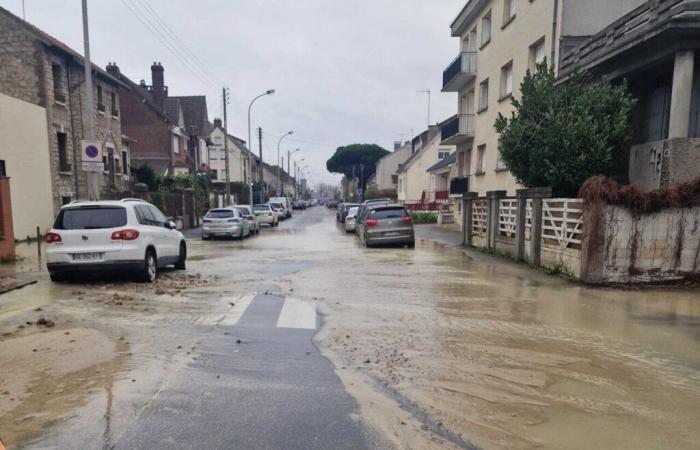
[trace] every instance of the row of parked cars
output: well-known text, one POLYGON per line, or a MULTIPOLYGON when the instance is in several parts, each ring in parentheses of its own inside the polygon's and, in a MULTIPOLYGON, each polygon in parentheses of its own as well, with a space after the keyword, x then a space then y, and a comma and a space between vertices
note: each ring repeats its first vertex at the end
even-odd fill
MULTIPOLYGON (((128 198, 116 201, 75 201, 62 207, 51 230, 46 235, 47 248, 46 255, 48 272, 52 281, 62 281, 80 274, 113 272, 132 273, 141 281, 154 282, 160 269, 171 265, 178 270, 184 270, 186 266, 187 252, 186 240, 173 221, 168 220, 157 207, 140 199, 128 198)), ((251 206, 243 205, 212 209, 207 212, 202 221, 202 238, 206 240, 216 237, 243 238, 258 234, 262 225, 276 227, 280 221, 291 217, 291 202, 286 197, 278 197, 265 204, 251 206)))
POLYGON ((404 206, 395 203, 389 198, 367 200, 363 203, 341 203, 337 204, 336 217, 337 221, 342 224, 346 232, 353 232, 366 247, 378 245, 403 245, 413 248, 415 244, 415 236, 412 218, 404 206))

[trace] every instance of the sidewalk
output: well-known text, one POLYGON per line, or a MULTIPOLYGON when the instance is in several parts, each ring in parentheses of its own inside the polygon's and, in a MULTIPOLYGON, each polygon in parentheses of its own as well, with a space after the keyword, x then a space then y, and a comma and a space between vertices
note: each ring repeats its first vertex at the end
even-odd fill
POLYGON ((461 231, 456 228, 456 226, 452 225, 422 224, 422 225, 414 225, 415 235, 417 239, 428 239, 447 244, 448 245, 458 247, 462 246, 463 239, 461 231))

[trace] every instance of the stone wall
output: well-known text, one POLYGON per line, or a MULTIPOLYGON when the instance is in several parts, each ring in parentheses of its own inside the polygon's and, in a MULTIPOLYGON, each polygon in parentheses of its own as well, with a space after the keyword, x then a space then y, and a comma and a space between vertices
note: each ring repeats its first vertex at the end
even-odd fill
POLYGON ((592 283, 646 283, 674 281, 690 277, 697 277, 700 273, 700 207, 668 209, 657 213, 635 216, 626 208, 601 204, 589 206, 584 219, 588 227, 582 271, 584 281, 592 283))
MULTIPOLYGON (((4 11, 0 12, 0 93, 46 108, 46 114, 52 184, 45 189, 53 189, 53 207, 55 214, 64 201, 88 197, 86 173, 80 169, 79 150, 80 141, 84 138, 83 117, 85 88, 83 67, 72 62, 73 57, 46 45, 17 18, 4 11), (66 134, 66 163, 62 168, 60 163, 57 136, 59 132, 66 134), (54 91, 53 65, 60 67, 60 86, 54 91)), ((116 82, 106 77, 98 71, 93 84, 94 111, 96 120, 96 138, 104 143, 105 153, 109 146, 114 150, 114 155, 121 167, 121 127, 119 114, 114 118, 111 113, 110 92, 116 92, 116 82), (105 111, 98 111, 97 87, 102 87, 105 111)), ((100 192, 113 189, 106 173, 99 177, 100 192)), ((124 184, 121 174, 115 176, 114 190, 123 190, 124 184)))

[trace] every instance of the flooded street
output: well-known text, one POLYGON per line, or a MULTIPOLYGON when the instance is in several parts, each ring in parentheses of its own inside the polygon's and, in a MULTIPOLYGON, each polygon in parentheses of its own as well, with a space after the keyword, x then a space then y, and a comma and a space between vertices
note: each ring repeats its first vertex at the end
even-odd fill
MULTIPOLYGON (((367 448, 578 448, 700 449, 700 293, 697 289, 596 289, 573 284, 528 268, 450 245, 458 237, 429 226, 418 226, 416 249, 360 247, 355 237, 336 226, 332 210, 316 207, 299 213, 276 229, 264 229, 258 237, 240 241, 189 241, 188 272, 165 272, 157 284, 147 285, 121 280, 52 284, 42 272, 38 283, 0 296, 0 436, 9 448, 168 448, 167 439, 145 446, 152 429, 172 437, 183 420, 203 439, 228 428, 240 437, 250 433, 256 439, 218 448, 297 448, 277 441, 259 441, 268 433, 294 433, 286 415, 301 411, 303 421, 330 413, 320 409, 324 403, 353 420, 340 428, 332 442, 355 442, 367 448), (291 395, 282 405, 243 397, 219 404, 216 393, 251 392, 266 373, 284 373, 287 367, 298 385, 316 373, 327 388, 311 406, 291 395), (291 332, 279 324, 290 299, 319 312, 319 331, 291 332), (276 328, 254 329, 256 316, 269 321, 267 308, 274 309, 276 328), (53 326, 36 325, 40 318, 51 319, 53 326), (245 418, 258 409, 263 410, 255 420, 245 418)), ((23 270, 36 270, 32 249, 24 249, 23 270)))

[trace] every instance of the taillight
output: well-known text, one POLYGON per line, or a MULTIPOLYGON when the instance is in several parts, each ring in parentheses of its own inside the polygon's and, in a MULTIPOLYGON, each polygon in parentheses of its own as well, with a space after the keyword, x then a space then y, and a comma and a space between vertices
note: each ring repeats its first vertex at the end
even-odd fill
POLYGON ((406 216, 401 219, 403 223, 408 224, 412 224, 412 218, 410 216, 406 216))
POLYGON ((372 227, 377 225, 378 224, 378 220, 376 219, 367 219, 365 222, 366 226, 368 227, 372 227))
POLYGON ((46 236, 46 242, 49 243, 55 243, 62 242, 62 239, 59 233, 49 232, 46 236))
POLYGON ((126 240, 128 241, 137 239, 139 236, 139 231, 135 229, 125 229, 123 230, 119 230, 112 233, 111 238, 113 240, 126 240))

